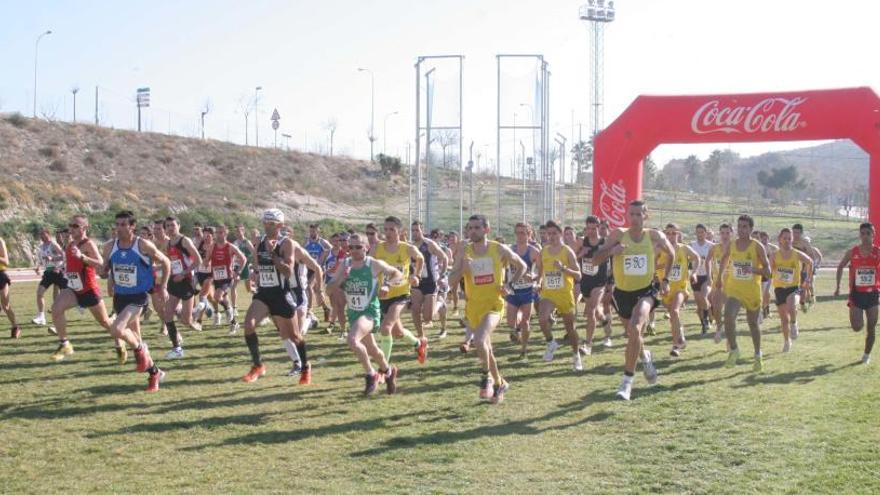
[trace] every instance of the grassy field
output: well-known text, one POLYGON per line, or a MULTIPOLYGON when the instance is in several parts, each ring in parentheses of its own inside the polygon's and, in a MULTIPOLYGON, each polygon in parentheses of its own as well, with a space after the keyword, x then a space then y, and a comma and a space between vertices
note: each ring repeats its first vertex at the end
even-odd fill
MULTIPOLYGON (((250 365, 242 335, 228 338, 220 327, 185 334, 188 357, 178 362, 159 361, 169 374, 159 394, 144 394, 146 376, 116 365, 111 342, 91 320, 73 311, 72 339, 77 353, 59 365, 49 361, 56 340, 28 323, 19 342, 5 338, 0 346, 0 491, 7 493, 106 492, 161 493, 250 493, 255 492, 364 493, 880 493, 879 365, 860 365, 864 333, 854 335, 848 327, 844 302, 825 296, 801 321, 801 336, 790 355, 782 355, 777 317, 764 323, 765 374, 753 374, 750 357, 734 369, 723 368, 724 348, 700 337, 692 310, 685 319, 692 342, 681 359, 666 358, 670 343, 667 321, 658 316, 658 335, 647 340, 656 355, 661 381, 650 388, 638 374, 632 403, 614 399, 622 368, 621 328, 615 325, 615 346, 586 359, 586 372, 572 372, 569 351, 561 349, 551 364, 540 359, 544 347, 536 337, 528 362, 518 361, 504 331, 496 335, 497 356, 512 387, 504 403, 495 407, 477 400, 477 358, 459 354, 459 324, 451 323, 451 337, 432 343, 427 364, 419 366, 414 354, 397 344, 393 360, 401 367, 400 395, 362 398, 362 373, 345 345, 322 330, 309 333, 314 372, 313 386, 302 387, 286 376, 287 360, 271 327, 260 330, 269 373, 253 385, 238 381, 250 365)), ((23 322, 33 317, 33 284, 14 285, 14 306, 23 322)), ((161 357, 170 347, 153 322, 143 330, 155 356, 161 357)), ((751 343, 743 331, 739 334, 744 356, 751 356, 751 343)), ((830 275, 822 275, 819 294, 831 292, 830 275)))

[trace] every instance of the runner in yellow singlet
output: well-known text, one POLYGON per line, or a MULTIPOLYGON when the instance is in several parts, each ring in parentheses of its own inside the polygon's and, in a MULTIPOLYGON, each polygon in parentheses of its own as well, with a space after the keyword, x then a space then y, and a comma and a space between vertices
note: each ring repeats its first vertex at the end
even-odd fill
POLYGON ((513 274, 507 279, 510 286, 518 282, 526 270, 526 264, 505 245, 487 239, 490 230, 489 222, 484 215, 474 215, 469 218, 466 228, 470 243, 460 242, 456 248, 453 268, 449 278, 449 286, 456 287, 460 280, 464 279, 466 296, 465 317, 474 334, 475 345, 479 355, 482 371, 479 396, 483 399, 490 399, 496 404, 502 402, 510 385, 501 377, 492 347, 491 335, 501 320, 505 304, 504 296, 513 292, 504 285, 504 271, 507 266, 513 266, 513 274))
POLYGON ((613 255, 612 268, 615 282, 614 299, 620 316, 624 323, 628 340, 625 353, 624 375, 616 396, 629 401, 637 362, 641 359, 643 364, 643 372, 649 384, 657 383, 657 371, 652 361, 651 352, 644 348, 643 333, 650 312, 658 303, 656 295, 668 292, 669 281, 664 279, 657 283, 654 277, 656 264, 655 245, 670 257, 663 271, 667 273, 674 253, 670 244, 663 233, 656 229, 647 228, 645 222, 649 218, 647 206, 642 200, 631 201, 628 207, 629 229, 619 228, 612 231, 607 238, 605 246, 594 257, 594 263, 600 264, 613 255))
POLYGON ((417 286, 419 282, 418 274, 421 270, 424 260, 419 250, 414 246, 405 242, 400 238, 403 233, 402 222, 398 217, 389 216, 384 221, 385 240, 376 244, 369 255, 387 263, 404 275, 398 284, 389 284, 382 279, 380 283, 382 287, 379 292, 381 319, 380 333, 381 337, 380 347, 390 363, 393 338, 404 338, 409 344, 414 346, 419 363, 424 363, 427 356, 427 338, 420 339, 402 326, 400 315, 409 300, 411 286, 417 286), (415 260, 414 267, 415 273, 410 272, 410 260, 415 260))
POLYGON ((770 262, 772 274, 772 284, 774 289, 776 304, 781 323, 781 328, 784 340, 783 353, 790 352, 793 340, 798 337, 797 314, 798 303, 803 288, 811 283, 813 261, 809 256, 793 248, 792 243, 792 233, 790 229, 783 227, 778 236, 779 247, 770 258, 770 262), (806 273, 807 279, 801 279, 802 273, 806 273))
POLYGON ((665 234, 675 252, 667 277, 669 281, 669 292, 664 296, 662 301, 668 312, 670 320, 671 330, 673 340, 670 355, 677 358, 685 348, 687 344, 681 319, 681 308, 690 295, 690 280, 697 278, 689 269, 689 261, 696 266, 700 263, 700 255, 689 246, 681 243, 681 231, 677 224, 671 223, 666 225, 665 234))
POLYGON ((715 344, 721 343, 724 334, 723 329, 723 309, 727 299, 723 286, 718 284, 719 279, 719 271, 721 259, 730 242, 732 232, 731 225, 724 223, 719 226, 719 236, 718 243, 711 247, 707 259, 710 266, 708 270, 709 278, 707 282, 714 288, 710 293, 711 314, 716 326, 716 331, 714 337, 715 344))
POLYGON ((761 283, 761 276, 770 277, 769 260, 762 244, 750 237, 754 226, 754 220, 749 215, 741 215, 737 221, 737 239, 729 244, 724 252, 719 270, 719 283, 724 289, 728 298, 724 310, 724 326, 729 349, 729 354, 726 365, 730 367, 735 366, 740 355, 736 340, 736 317, 741 307, 745 309, 754 348, 755 357, 753 367, 755 372, 763 372, 763 360, 761 350, 761 340, 760 325, 758 320, 762 304, 761 283), (725 278, 728 272, 730 277, 725 278))
POLYGON ((567 245, 562 243, 562 230, 559 224, 551 220, 545 224, 549 242, 541 248, 541 257, 536 260, 538 277, 540 281, 539 320, 542 332, 547 342, 547 349, 544 355, 545 361, 552 361, 555 350, 560 346, 552 336, 550 318, 554 309, 562 317, 568 338, 573 351, 573 366, 575 371, 583 371, 583 366, 579 350, 578 336, 575 328, 576 306, 574 291, 575 281, 579 281, 581 277, 574 251, 567 245))

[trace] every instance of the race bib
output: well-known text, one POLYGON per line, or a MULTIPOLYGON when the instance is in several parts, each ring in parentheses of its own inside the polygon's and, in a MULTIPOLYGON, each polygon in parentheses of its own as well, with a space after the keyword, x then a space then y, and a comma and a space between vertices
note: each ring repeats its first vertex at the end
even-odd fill
POLYGON ((581 270, 582 274, 589 276, 595 276, 598 274, 599 268, 598 266, 594 266, 592 262, 592 258, 583 258, 581 264, 581 270))
POLYGON ((404 276, 398 283, 394 284, 393 284, 389 282, 388 285, 392 287, 399 287, 407 285, 409 285, 409 281, 407 276, 406 275, 408 271, 404 271, 404 267, 402 266, 395 266, 396 269, 401 272, 404 276))
POLYGON ((518 290, 532 289, 534 287, 534 283, 531 281, 527 281, 523 278, 520 278, 520 280, 512 284, 513 289, 518 290))
POLYGON ((265 267, 260 267, 259 272, 259 286, 267 288, 272 287, 278 287, 280 284, 279 278, 274 266, 269 266, 265 267))
POLYGON ((681 265, 677 264, 673 264, 670 270, 668 277, 669 280, 674 282, 681 281, 682 274, 681 265))
POLYGON ((642 276, 648 274, 648 256, 645 254, 635 254, 633 255, 624 255, 623 257, 624 275, 631 276, 642 276))
POLYGON ((699 266, 697 270, 697 275, 700 276, 706 276, 707 274, 707 262, 706 258, 701 257, 700 260, 699 266))
POLYGON ((731 266, 733 270, 733 278, 737 280, 749 281, 753 279, 753 271, 752 264, 750 260, 744 261, 733 261, 731 266))
POLYGON ((175 260, 171 260, 171 270, 173 275, 181 275, 183 272, 183 263, 182 261, 178 259, 173 259, 175 260))
POLYGON ((563 276, 562 272, 554 271, 556 272, 546 272, 544 276, 544 288, 549 289, 561 289, 563 286, 563 276))
POLYGON ((114 284, 119 287, 130 288, 134 288, 137 283, 137 268, 135 265, 123 264, 117 264, 113 266, 114 280, 114 284))
POLYGON ((790 268, 777 267, 777 274, 778 280, 782 283, 786 284, 790 284, 794 282, 794 270, 790 268))
POLYGON ((363 311, 368 306, 368 301, 366 287, 349 287, 346 291, 346 302, 349 309, 353 311, 363 311))
POLYGON ((856 272, 855 281, 855 285, 858 287, 871 287, 875 286, 876 277, 876 273, 874 268, 857 268, 856 272))
POLYGON ((211 269, 210 265, 200 265, 197 271, 200 273, 207 274, 211 273, 211 269))
POLYGON ((82 291, 83 287, 82 281, 79 273, 74 272, 70 272, 65 274, 65 278, 67 279, 67 287, 75 291, 82 291))
POLYGON ((216 280, 225 280, 229 278, 227 268, 224 264, 223 266, 219 266, 213 267, 213 278, 216 280))
POLYGON ((470 264, 470 269, 475 285, 484 285, 496 283, 494 271, 493 260, 490 256, 481 258, 473 259, 470 264))

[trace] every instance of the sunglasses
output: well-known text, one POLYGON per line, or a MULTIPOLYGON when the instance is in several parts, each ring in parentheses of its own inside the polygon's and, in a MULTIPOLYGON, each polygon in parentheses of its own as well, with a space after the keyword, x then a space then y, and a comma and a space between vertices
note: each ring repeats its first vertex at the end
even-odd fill
POLYGON ((72 229, 77 229, 82 228, 82 226, 78 224, 76 224, 72 223, 67 226, 72 229))
POLYGON ((352 250, 360 250, 364 248, 364 246, 362 245, 349 245, 349 249, 352 250))

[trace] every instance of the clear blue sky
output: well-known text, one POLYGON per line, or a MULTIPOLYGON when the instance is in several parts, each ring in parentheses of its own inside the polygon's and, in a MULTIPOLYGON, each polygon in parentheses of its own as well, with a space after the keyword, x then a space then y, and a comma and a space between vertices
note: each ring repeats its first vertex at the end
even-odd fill
MULTIPOLYGON (((118 127, 134 127, 133 92, 139 86, 151 86, 153 107, 146 117, 149 129, 196 134, 200 108, 209 99, 212 107, 207 119, 209 136, 243 142, 244 120, 240 102, 252 100, 255 86, 262 85, 260 127, 262 145, 271 141, 268 114, 276 106, 282 116, 282 132, 292 132, 294 147, 326 148, 325 122, 333 116, 338 120, 337 149, 359 157, 369 156, 369 75, 355 71, 360 66, 372 68, 376 78, 376 148, 381 152, 384 115, 398 110, 388 121, 388 152, 401 153, 414 134, 414 63, 417 56, 442 53, 465 54, 465 143, 475 140, 477 149, 495 151, 495 54, 500 53, 543 53, 551 65, 551 122, 554 133, 571 134, 571 120, 587 122, 587 29, 577 16, 579 1, 558 0, 318 1, 203 1, 169 2, 51 1, 29 2, 0 0, 0 111, 31 113, 35 38, 48 28, 55 32, 40 42, 38 109, 71 119, 71 86, 79 85, 78 118, 93 120, 95 84, 102 86, 102 121, 118 127)), ((618 19, 606 29, 605 122, 609 123, 638 95, 768 91, 869 85, 880 89, 880 65, 874 52, 880 8, 876 2, 852 0, 816 1, 617 0, 618 19)), ((691 152, 706 155, 706 147, 664 146, 654 153, 659 162, 691 152)), ((733 149, 749 154, 789 145, 734 145, 733 149)), ((438 67, 438 86, 445 87, 456 79, 453 69, 438 67)), ((457 107, 455 95, 434 105, 457 107)), ((526 119, 530 110, 520 107, 518 119, 526 119)), ((503 137, 505 151, 512 146, 512 137, 503 137)))

